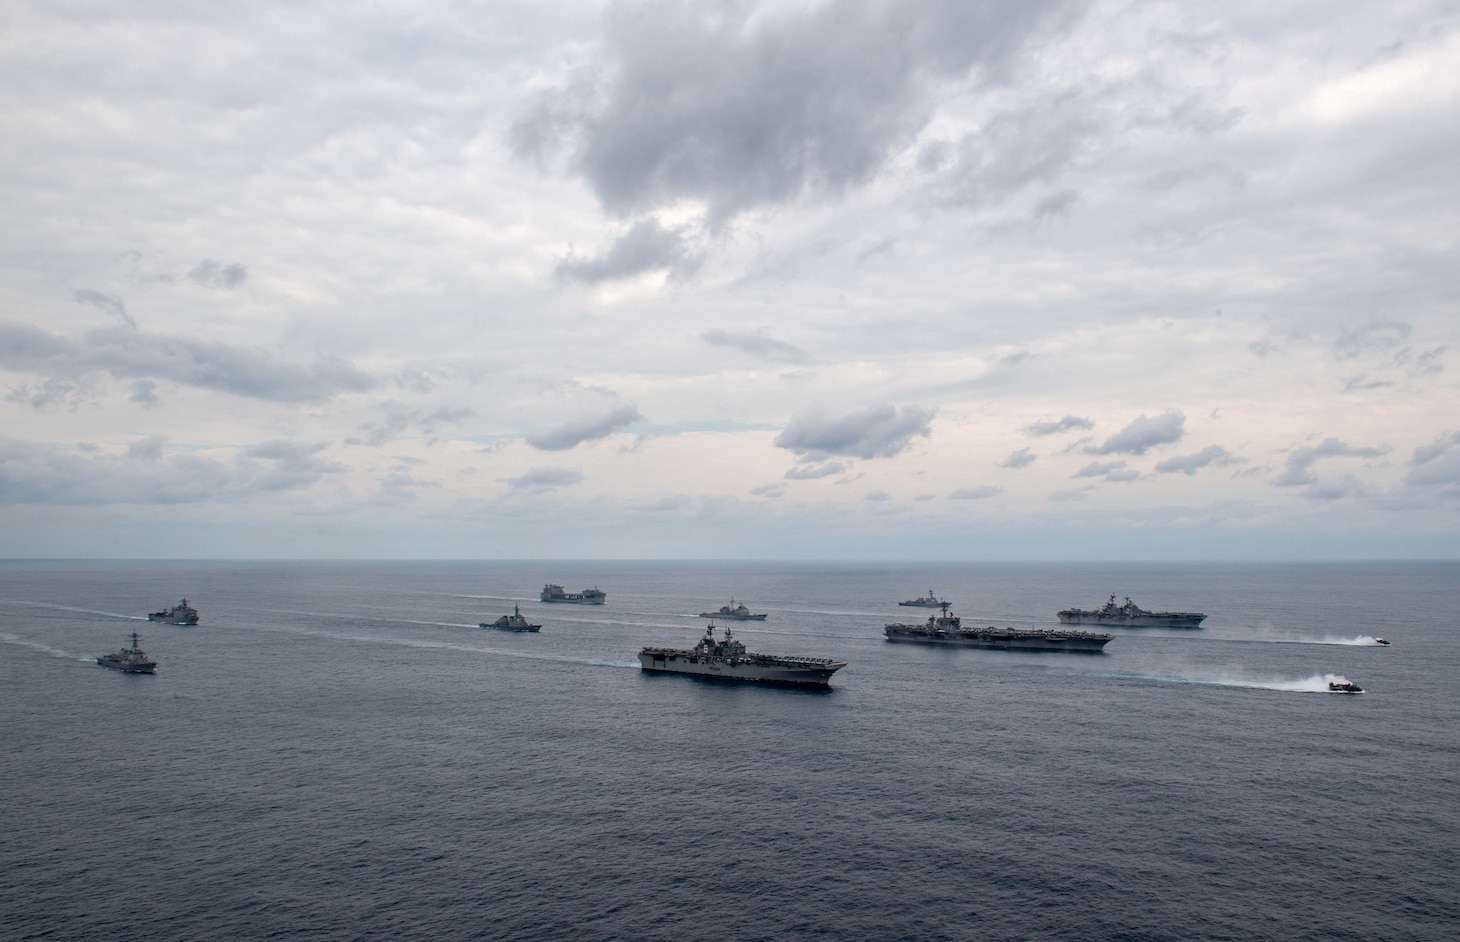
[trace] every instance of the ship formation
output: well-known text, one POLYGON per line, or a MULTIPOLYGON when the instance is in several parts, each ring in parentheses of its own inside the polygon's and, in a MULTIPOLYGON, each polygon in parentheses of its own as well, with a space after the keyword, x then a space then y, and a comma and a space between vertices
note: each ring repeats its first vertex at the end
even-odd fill
POLYGON ((888 641, 1032 651, 1064 651, 1088 653, 1100 653, 1113 636, 1103 633, 1049 629, 1018 629, 1010 627, 964 628, 959 617, 949 612, 949 603, 941 602, 941 614, 929 617, 925 623, 917 624, 890 623, 885 626, 884 633, 888 641))
POLYGON ((1198 628, 1206 616, 1202 613, 1182 612, 1154 612, 1142 609, 1127 596, 1123 605, 1116 605, 1115 596, 1111 595, 1105 605, 1095 610, 1067 609, 1057 613, 1061 624, 1075 624, 1126 627, 1198 628))
POLYGON ((764 620, 768 617, 766 613, 753 613, 743 604, 737 605, 732 597, 729 604, 723 606, 716 612, 702 612, 699 617, 706 618, 720 618, 734 620, 764 620))
POLYGON ((561 585, 549 583, 545 585, 540 595, 540 601, 547 602, 602 605, 606 600, 606 594, 597 588, 587 589, 579 593, 570 593, 565 591, 561 585))
POLYGON ((187 599, 183 598, 176 606, 164 609, 158 612, 148 613, 148 621, 177 625, 197 625, 199 621, 199 612, 189 604, 187 599))
POLYGON ((140 647, 140 637, 135 631, 131 635, 131 644, 115 653, 105 654, 95 659, 99 665, 129 673, 137 673, 154 674, 158 663, 148 656, 140 647))
POLYGON ((845 666, 846 662, 823 658, 760 654, 747 651, 744 644, 734 638, 731 629, 725 628, 723 638, 715 638, 715 627, 712 623, 693 649, 682 649, 645 646, 639 654, 640 665, 645 672, 685 674, 716 679, 811 687, 827 687, 833 674, 845 666))

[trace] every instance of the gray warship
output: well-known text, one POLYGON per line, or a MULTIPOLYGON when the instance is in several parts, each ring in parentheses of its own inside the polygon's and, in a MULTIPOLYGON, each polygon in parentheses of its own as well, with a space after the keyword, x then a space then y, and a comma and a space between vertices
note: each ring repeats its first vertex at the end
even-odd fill
POLYGON ((185 597, 176 606, 148 614, 148 621, 177 625, 197 625, 199 621, 199 612, 189 604, 185 597))
POLYGON ((540 595, 540 601, 545 602, 572 603, 577 604, 604 604, 606 600, 606 594, 597 588, 587 589, 580 593, 570 593, 565 591, 561 585, 549 583, 545 585, 540 595))
POLYGON ((543 627, 539 624, 530 623, 525 617, 520 614, 520 607, 514 604, 514 612, 510 615, 503 615, 493 622, 489 623, 484 622, 479 624, 479 628, 489 628, 501 630, 520 632, 537 632, 543 627))
POLYGON ((943 604, 935 595, 935 594, 930 587, 927 596, 898 602, 898 606, 913 607, 940 608, 943 604))
POLYGON ((941 615, 931 616, 922 624, 893 623, 885 625, 884 632, 888 641, 1034 651, 1063 651, 1101 654, 1104 647, 1112 638, 1110 634, 1052 629, 1017 629, 1009 627, 964 628, 959 617, 949 613, 949 603, 943 601, 941 615))
POLYGON ((721 607, 717 612, 702 612, 699 617, 706 618, 720 618, 734 620, 754 620, 763 621, 768 617, 766 613, 752 613, 743 603, 737 606, 733 597, 729 604, 721 607))
POLYGON ((96 662, 102 666, 130 673, 154 674, 158 664, 140 649, 140 637, 135 631, 131 635, 131 645, 115 653, 106 654, 96 658, 96 662))
POLYGON ((1108 601, 1102 608, 1094 610, 1067 609, 1057 613, 1061 624, 1081 624, 1124 627, 1198 628, 1206 616, 1202 613, 1180 612, 1154 612, 1141 609, 1127 595, 1123 605, 1116 605, 1115 596, 1111 595, 1108 601))
POLYGON ((715 625, 711 624, 693 649, 682 649, 645 646, 638 655, 642 668, 645 672, 686 674, 717 679, 824 688, 836 671, 845 666, 845 662, 831 659, 749 653, 743 644, 734 638, 731 629, 725 628, 723 640, 714 638, 715 625))

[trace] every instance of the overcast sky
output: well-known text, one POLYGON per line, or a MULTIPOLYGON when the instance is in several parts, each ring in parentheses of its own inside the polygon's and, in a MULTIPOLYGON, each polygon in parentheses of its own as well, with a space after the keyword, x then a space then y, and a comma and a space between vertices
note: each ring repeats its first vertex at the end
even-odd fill
POLYGON ((1460 18, 1453 2, 1236 2, 1213 5, 1063 0, 719 3, 463 2, 244 5, 11 1, 0 18, 0 555, 122 557, 841 557, 963 559, 1460 557, 1460 18))

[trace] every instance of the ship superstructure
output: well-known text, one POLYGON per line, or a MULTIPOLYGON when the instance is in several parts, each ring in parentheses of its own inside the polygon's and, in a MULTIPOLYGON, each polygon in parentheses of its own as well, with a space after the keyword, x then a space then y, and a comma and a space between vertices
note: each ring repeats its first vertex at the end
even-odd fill
POLYGON ((731 629, 725 628, 723 638, 715 638, 716 625, 711 624, 693 649, 682 649, 645 646, 638 655, 642 669, 648 672, 685 674, 718 679, 814 687, 826 687, 835 672, 847 663, 833 659, 760 654, 747 651, 744 644, 734 638, 731 629))
POLYGON ((1066 609, 1057 613, 1061 624, 1078 624, 1125 627, 1199 628, 1206 614, 1189 612, 1154 612, 1142 609, 1125 596, 1124 604, 1116 605, 1115 596, 1111 595, 1105 605, 1095 610, 1066 609))
POLYGON ((1086 653, 1100 653, 1113 636, 1103 633, 1046 629, 1018 629, 1010 627, 964 628, 959 617, 950 613, 948 602, 940 603, 941 614, 929 617, 925 623, 917 624, 892 623, 885 626, 884 632, 888 641, 1032 651, 1064 651, 1086 653))

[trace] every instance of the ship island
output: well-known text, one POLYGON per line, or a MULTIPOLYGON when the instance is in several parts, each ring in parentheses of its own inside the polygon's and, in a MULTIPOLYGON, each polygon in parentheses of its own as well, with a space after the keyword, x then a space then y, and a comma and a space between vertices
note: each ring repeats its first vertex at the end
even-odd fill
POLYGON ((177 605, 157 612, 149 613, 147 617, 149 621, 177 625, 197 625, 199 621, 199 612, 189 604, 187 599, 183 597, 177 605))
POLYGON ((1125 627, 1199 628, 1206 615, 1202 613, 1184 612, 1155 612, 1142 609, 1126 596, 1123 604, 1117 605, 1112 594, 1105 605, 1095 610, 1067 609, 1057 613, 1059 620, 1062 624, 1076 624, 1125 627))
POLYGON ((596 587, 592 589, 586 589, 578 593, 566 592, 562 586, 550 583, 545 585, 540 595, 540 601, 547 602, 604 605, 607 595, 596 587))
POLYGON ((723 638, 715 638, 716 625, 711 624, 693 649, 683 649, 645 646, 638 655, 643 671, 653 673, 677 673, 712 679, 804 687, 827 688, 833 674, 847 664, 843 661, 821 658, 760 654, 747 651, 744 644, 734 638, 731 629, 725 628, 723 638))
POLYGON ((925 623, 914 624, 892 623, 884 627, 887 641, 1029 651, 1062 651, 1099 654, 1113 636, 1105 633, 1048 629, 1018 629, 1010 627, 964 628, 960 617, 949 612, 949 603, 942 602, 940 615, 930 616, 925 623))

